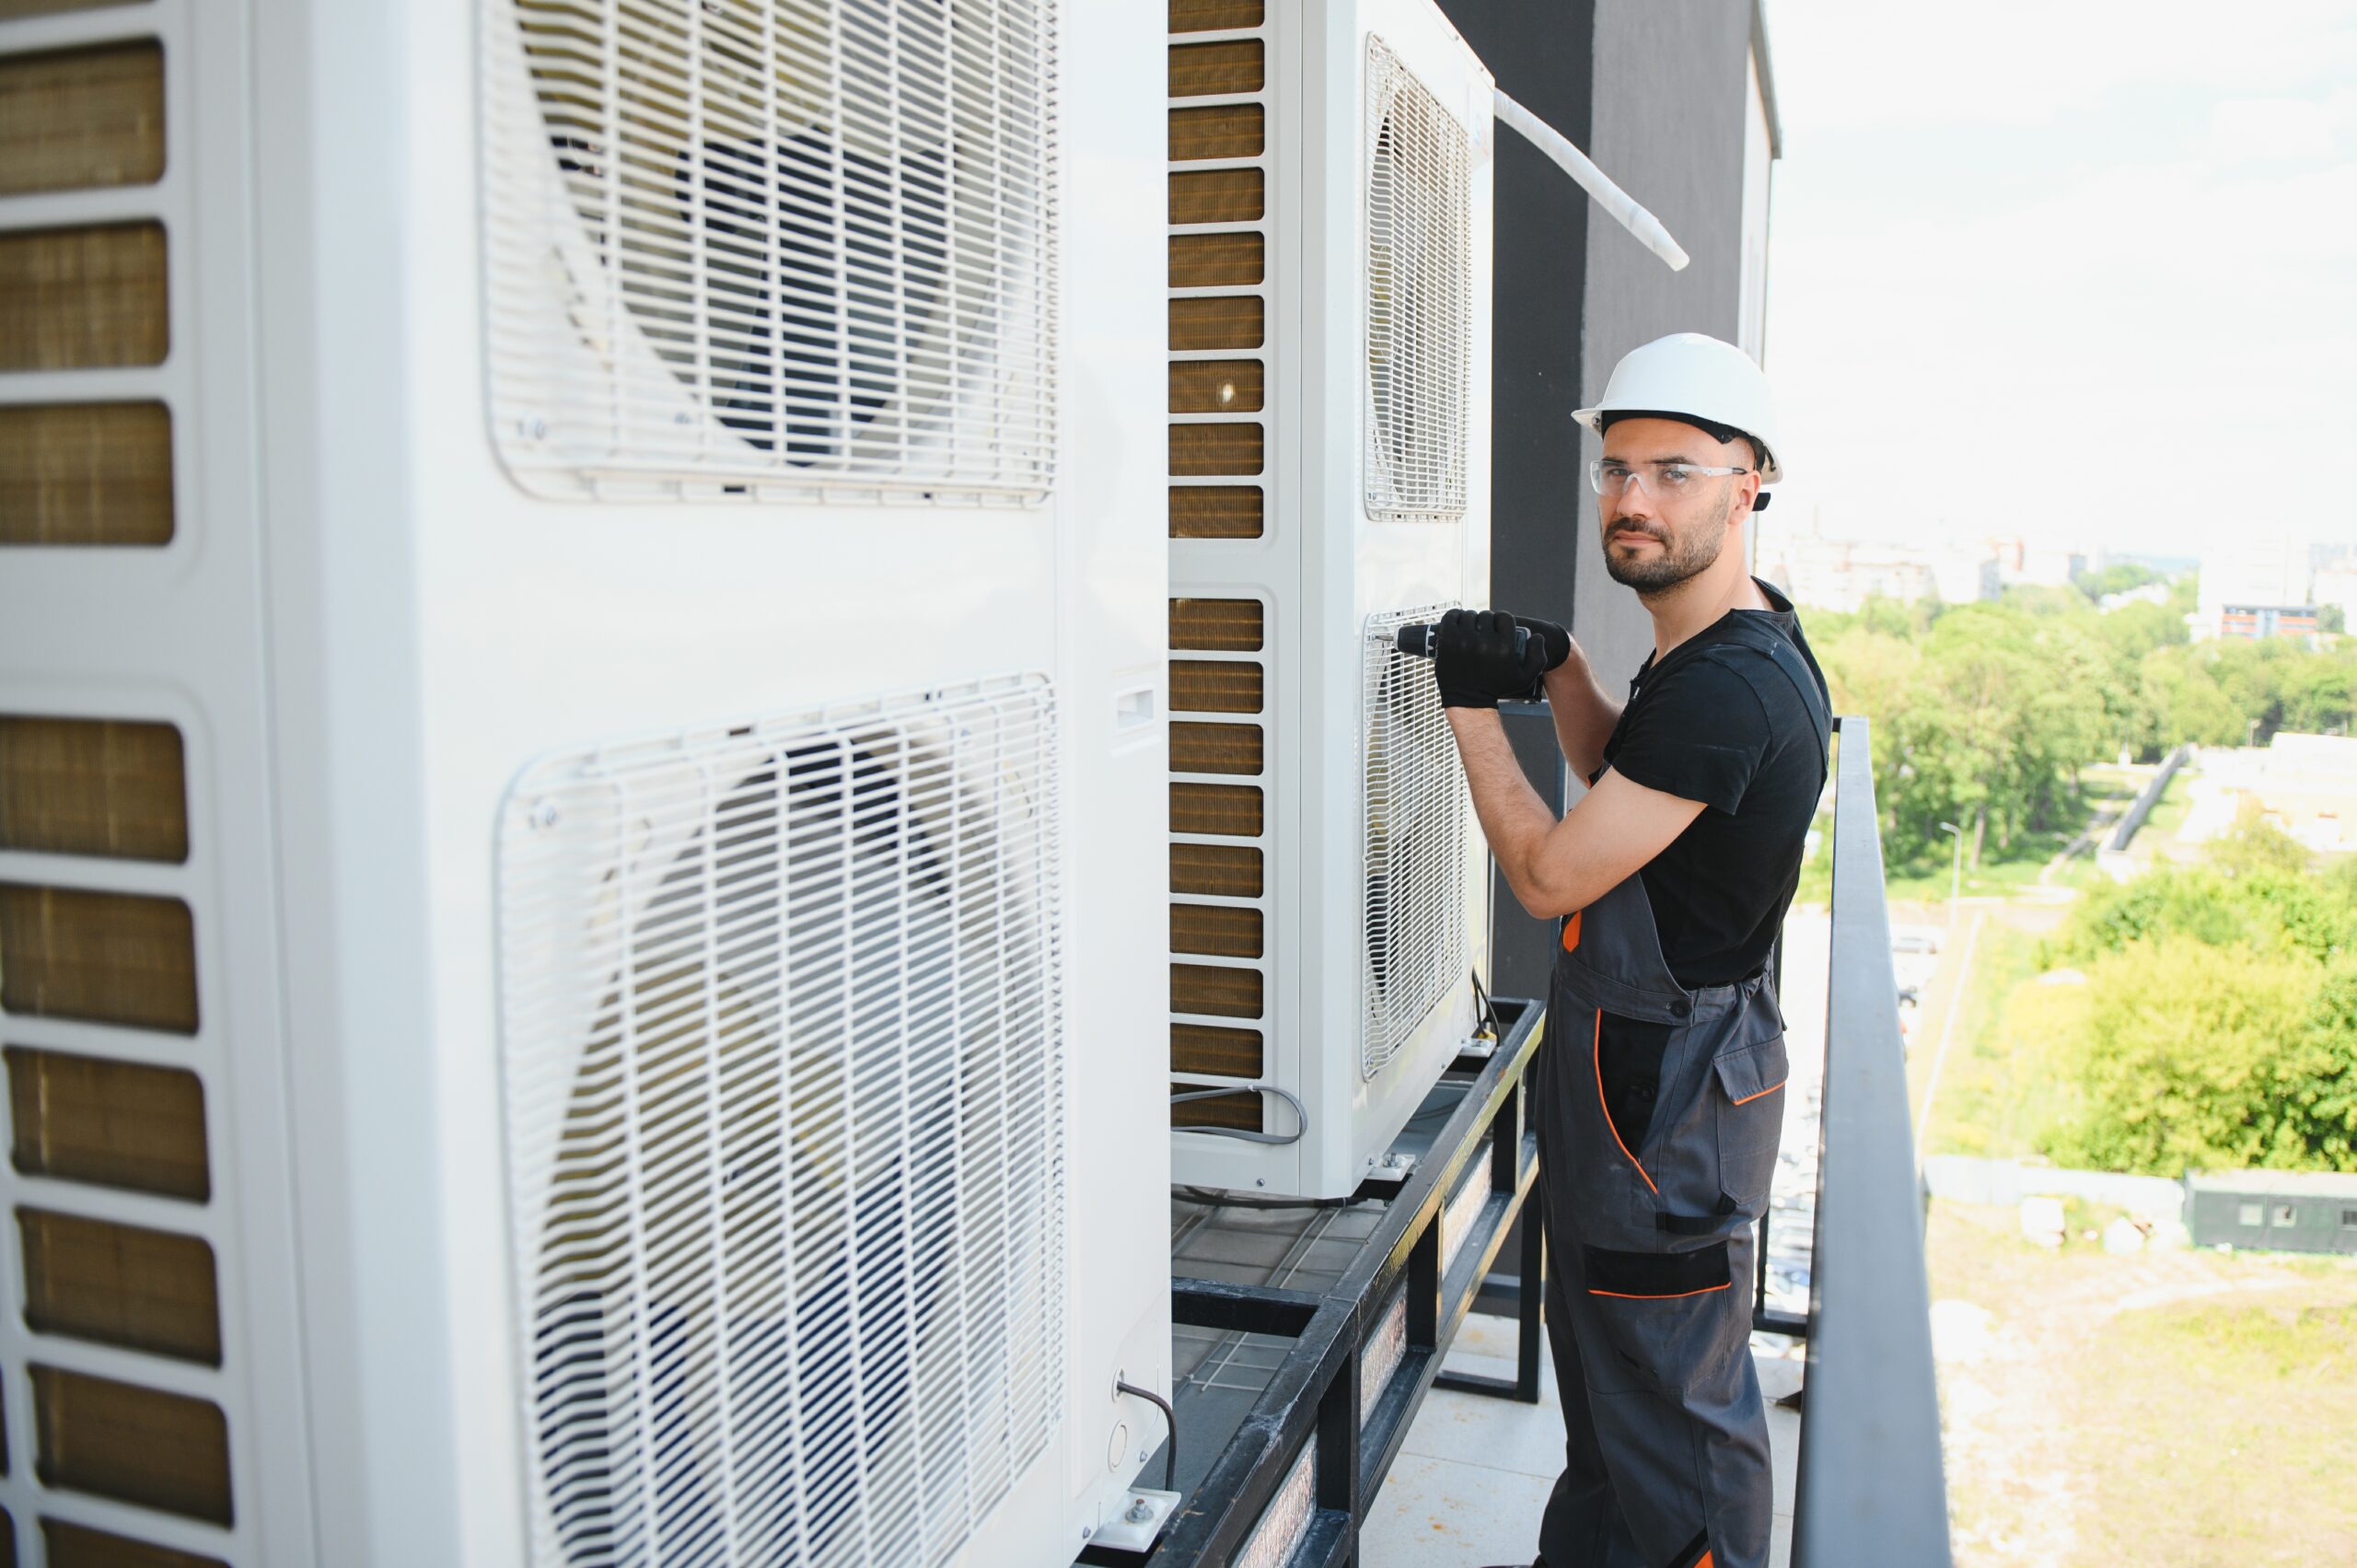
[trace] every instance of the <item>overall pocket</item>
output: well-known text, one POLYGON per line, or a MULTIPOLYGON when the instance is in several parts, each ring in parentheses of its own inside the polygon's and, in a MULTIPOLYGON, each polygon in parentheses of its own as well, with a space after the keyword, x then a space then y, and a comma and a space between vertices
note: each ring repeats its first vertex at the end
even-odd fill
POLYGON ((1723 1193, 1745 1214, 1755 1218, 1765 1203, 1773 1175, 1782 1123, 1788 1057, 1782 1033, 1766 1039, 1736 1045, 1717 1055, 1713 1063, 1719 1091, 1715 1105, 1720 1176, 1723 1193))

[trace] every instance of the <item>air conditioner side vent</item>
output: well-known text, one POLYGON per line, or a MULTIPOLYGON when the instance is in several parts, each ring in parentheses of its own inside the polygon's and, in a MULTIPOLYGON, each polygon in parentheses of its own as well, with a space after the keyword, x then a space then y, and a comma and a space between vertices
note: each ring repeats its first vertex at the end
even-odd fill
POLYGON ((1466 512, 1471 316, 1470 151, 1467 130, 1377 36, 1368 38, 1364 140, 1365 251, 1364 504, 1369 516, 1390 520, 1455 520, 1466 512))

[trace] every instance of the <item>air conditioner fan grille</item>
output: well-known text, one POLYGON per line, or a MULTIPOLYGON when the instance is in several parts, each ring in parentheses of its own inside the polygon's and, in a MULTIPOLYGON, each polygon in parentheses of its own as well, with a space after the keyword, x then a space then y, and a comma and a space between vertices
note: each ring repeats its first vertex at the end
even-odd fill
POLYGON ((504 459, 528 488, 595 494, 664 485, 691 496, 779 493, 961 501, 1038 498, 1051 482, 1054 427, 1054 20, 1051 0, 483 0, 487 322, 495 432, 504 459))
POLYGON ((557 756, 528 770, 504 807, 498 847, 502 1008, 510 1211, 535 1566, 937 1563, 953 1553, 1039 1452, 1062 1416, 1063 1166, 1055 729, 1051 689, 1036 678, 755 723, 740 728, 557 756))
POLYGON ((1441 1003, 1469 971, 1464 899, 1469 800, 1429 661, 1398 652, 1390 635, 1402 623, 1435 621, 1453 605, 1438 605, 1369 618, 1364 643, 1363 700, 1364 784, 1361 1074, 1371 1080, 1388 1064, 1435 1005, 1441 1003))

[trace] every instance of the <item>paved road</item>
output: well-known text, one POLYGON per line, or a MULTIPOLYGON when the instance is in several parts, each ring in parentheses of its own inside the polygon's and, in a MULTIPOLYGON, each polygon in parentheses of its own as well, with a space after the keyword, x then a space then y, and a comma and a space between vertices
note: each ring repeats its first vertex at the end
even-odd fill
POLYGON ((1785 1093, 1782 1154, 1770 1202, 1768 1304, 1771 1309, 1796 1315, 1806 1312, 1817 1177, 1830 936, 1829 913, 1819 907, 1794 910, 1784 926, 1779 1000, 1785 1019, 1790 1074, 1785 1093))

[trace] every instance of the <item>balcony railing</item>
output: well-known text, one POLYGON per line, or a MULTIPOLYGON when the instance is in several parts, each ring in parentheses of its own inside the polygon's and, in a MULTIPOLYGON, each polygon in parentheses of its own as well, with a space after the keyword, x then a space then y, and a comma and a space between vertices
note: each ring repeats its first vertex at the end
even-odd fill
POLYGON ((1827 1033, 1807 1332, 1808 1349, 1794 1517, 1794 1568, 1947 1567, 1951 1558, 1925 1266, 1922 1193, 1914 1156, 1867 720, 1838 719, 1827 1033))

